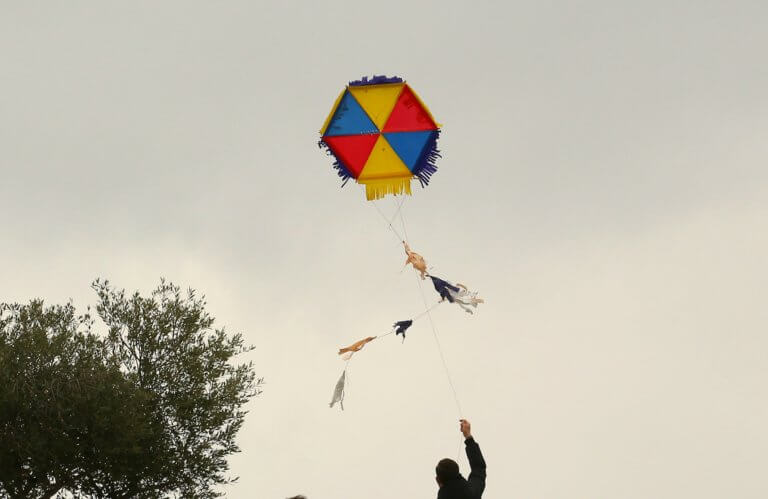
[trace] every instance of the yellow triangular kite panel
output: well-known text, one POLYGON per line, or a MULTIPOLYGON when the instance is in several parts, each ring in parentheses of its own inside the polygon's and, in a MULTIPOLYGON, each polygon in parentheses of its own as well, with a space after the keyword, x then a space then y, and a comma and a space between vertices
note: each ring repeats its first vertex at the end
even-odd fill
POLYGON ((324 122, 320 131, 320 136, 324 135, 327 128, 343 96, 346 91, 344 88, 338 96, 330 112, 324 122))
POLYGON ((350 86, 349 90, 374 123, 379 129, 383 128, 404 86, 404 83, 395 83, 393 84, 384 84, 364 86, 350 86))
POLYGON ((393 149, 383 135, 380 135, 377 140, 357 180, 361 180, 381 179, 389 177, 410 177, 414 176, 393 149))
POLYGON ((357 181, 366 186, 366 196, 368 200, 380 199, 387 194, 411 194, 410 183, 413 174, 396 153, 382 134, 377 140, 371 153, 357 181))

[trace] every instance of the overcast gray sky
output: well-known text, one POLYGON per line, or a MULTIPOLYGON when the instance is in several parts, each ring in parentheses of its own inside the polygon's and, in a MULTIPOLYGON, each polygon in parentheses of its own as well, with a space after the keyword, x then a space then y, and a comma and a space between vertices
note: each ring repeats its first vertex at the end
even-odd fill
POLYGON ((316 146, 318 130, 344 83, 365 74, 404 76, 444 126, 440 147, 444 156, 428 190, 416 189, 403 208, 411 242, 439 275, 471 285, 488 301, 473 318, 444 304, 433 315, 459 399, 490 465, 486 498, 763 498, 768 496, 768 317, 767 296, 768 139, 768 4, 762 1, 718 2, 253 2, 132 1, 0 2, 0 209, 2 213, 0 300, 95 303, 89 282, 101 276, 128 290, 150 291, 162 276, 205 293, 218 323, 243 334, 258 348, 249 356, 267 383, 264 394, 253 401, 231 468, 241 481, 225 489, 229 497, 398 498, 435 497, 434 462, 459 450, 458 414, 428 322, 415 323, 404 343, 392 336, 370 344, 352 360, 344 413, 327 406, 342 367, 336 349, 424 310, 412 270, 402 272, 403 252, 356 184, 340 188, 328 158, 316 146))

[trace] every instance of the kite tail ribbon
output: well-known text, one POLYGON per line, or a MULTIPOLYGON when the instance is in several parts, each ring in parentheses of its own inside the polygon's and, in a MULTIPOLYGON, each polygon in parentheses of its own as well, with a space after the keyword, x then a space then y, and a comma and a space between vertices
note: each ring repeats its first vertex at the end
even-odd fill
POLYGON ((346 369, 345 369, 336 384, 333 395, 332 400, 329 405, 330 409, 335 405, 333 404, 339 403, 341 410, 344 410, 343 406, 344 392, 345 381, 346 369))

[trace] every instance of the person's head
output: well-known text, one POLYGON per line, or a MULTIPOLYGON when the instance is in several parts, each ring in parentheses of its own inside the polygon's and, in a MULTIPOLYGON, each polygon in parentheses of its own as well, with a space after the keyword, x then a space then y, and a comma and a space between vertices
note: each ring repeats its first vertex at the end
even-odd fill
POLYGON ((436 480, 439 486, 441 486, 449 481, 460 477, 459 466, 453 459, 446 458, 439 461, 436 467, 436 480))

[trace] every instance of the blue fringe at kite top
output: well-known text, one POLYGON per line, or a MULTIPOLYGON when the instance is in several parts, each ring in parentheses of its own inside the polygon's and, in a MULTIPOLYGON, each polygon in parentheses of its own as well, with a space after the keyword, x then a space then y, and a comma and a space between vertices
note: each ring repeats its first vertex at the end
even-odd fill
POLYGON ((351 86, 360 86, 377 84, 392 83, 402 83, 404 80, 401 78, 396 76, 388 77, 384 75, 375 75, 369 79, 367 76, 363 76, 360 80, 350 81, 349 84, 351 86))

